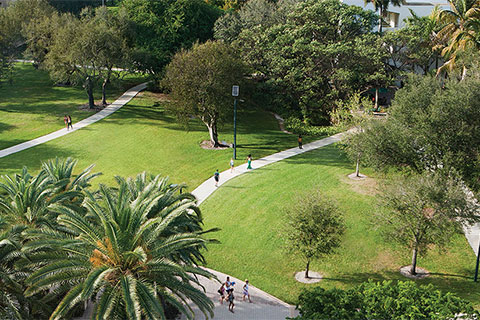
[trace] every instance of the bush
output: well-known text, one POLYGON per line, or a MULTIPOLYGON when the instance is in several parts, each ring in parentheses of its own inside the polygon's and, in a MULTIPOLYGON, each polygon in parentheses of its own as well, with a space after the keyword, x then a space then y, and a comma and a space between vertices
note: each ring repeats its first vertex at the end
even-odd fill
POLYGON ((339 129, 331 126, 316 126, 308 125, 303 122, 299 119, 294 117, 288 117, 284 122, 285 129, 295 134, 300 134, 306 136, 327 136, 332 135, 339 132, 339 129))
POLYGON ((300 315, 294 319, 299 320, 343 319, 348 320, 366 319, 387 320, 421 320, 474 319, 478 319, 479 313, 475 311, 471 303, 460 298, 449 292, 443 293, 439 290, 435 290, 432 284, 418 286, 413 282, 397 282, 385 281, 380 283, 369 282, 348 290, 334 289, 326 290, 319 287, 309 290, 304 290, 300 295, 297 307, 300 311, 300 315))

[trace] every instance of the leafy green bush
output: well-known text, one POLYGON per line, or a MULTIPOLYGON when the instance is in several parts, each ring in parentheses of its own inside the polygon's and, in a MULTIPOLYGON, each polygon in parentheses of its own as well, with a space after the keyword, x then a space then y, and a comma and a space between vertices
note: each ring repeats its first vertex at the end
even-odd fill
POLYGON ((477 319, 479 312, 475 311, 471 303, 460 298, 449 292, 443 293, 439 290, 435 290, 432 284, 418 286, 413 282, 397 282, 385 281, 376 283, 372 282, 364 283, 352 289, 347 290, 335 289, 326 290, 319 287, 309 290, 304 290, 300 295, 297 307, 300 311, 300 315, 294 319, 299 320, 343 319, 348 320, 366 319, 387 320, 416 320, 477 319))
POLYGON ((327 136, 332 135, 339 132, 339 129, 334 127, 328 126, 316 126, 308 125, 299 119, 294 117, 289 117, 284 121, 285 129, 295 134, 299 134, 307 136, 327 136))

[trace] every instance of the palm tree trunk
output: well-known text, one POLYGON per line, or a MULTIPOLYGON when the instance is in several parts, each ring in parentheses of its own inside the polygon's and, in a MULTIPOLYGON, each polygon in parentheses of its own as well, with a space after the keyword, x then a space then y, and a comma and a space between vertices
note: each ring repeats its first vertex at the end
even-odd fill
POLYGON ((305 278, 307 279, 309 278, 309 274, 307 273, 309 273, 309 269, 310 261, 308 260, 307 262, 305 274, 305 278))
POLYGON ((383 29, 382 27, 383 17, 383 9, 380 5, 379 12, 379 21, 378 32, 381 33, 382 33, 383 29))
POLYGON ((375 111, 378 111, 378 107, 379 107, 378 103, 379 95, 379 89, 378 86, 375 90, 375 111))

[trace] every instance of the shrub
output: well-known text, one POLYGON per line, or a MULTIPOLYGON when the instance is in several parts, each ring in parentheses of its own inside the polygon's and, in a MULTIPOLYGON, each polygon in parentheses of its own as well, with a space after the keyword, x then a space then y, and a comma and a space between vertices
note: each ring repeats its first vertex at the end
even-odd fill
POLYGON ((478 319, 479 313, 473 307, 471 303, 460 298, 449 292, 444 293, 439 290, 435 290, 432 284, 418 286, 413 282, 398 282, 385 281, 377 283, 371 282, 364 283, 352 289, 347 290, 335 289, 326 290, 319 287, 303 291, 300 295, 297 307, 300 311, 300 315, 295 320, 349 319, 404 320, 417 320, 478 319))
POLYGON ((289 117, 284 121, 285 129, 295 134, 300 134, 306 136, 327 136, 332 135, 339 132, 339 129, 331 126, 316 126, 308 125, 299 119, 294 117, 289 117))

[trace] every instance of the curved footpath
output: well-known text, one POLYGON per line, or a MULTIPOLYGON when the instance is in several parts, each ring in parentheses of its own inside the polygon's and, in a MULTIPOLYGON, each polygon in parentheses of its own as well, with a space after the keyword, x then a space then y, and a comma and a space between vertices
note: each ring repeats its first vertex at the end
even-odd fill
MULTIPOLYGON (((234 313, 229 312, 227 303, 220 304, 218 290, 220 286, 219 282, 200 277, 201 284, 205 287, 207 296, 215 303, 214 315, 215 313, 215 319, 232 319, 279 320, 283 320, 287 317, 293 317, 299 315, 294 306, 290 305, 251 285, 249 291, 251 295, 253 303, 246 302, 242 301, 243 281, 230 276, 231 280, 236 282, 235 289, 235 304, 234 313)), ((252 170, 313 150, 323 147, 339 141, 344 133, 340 133, 305 145, 304 144, 303 149, 293 148, 273 154, 257 160, 252 161, 252 170)), ((213 176, 191 192, 197 197, 199 205, 217 190, 213 176)), ((232 179, 251 170, 247 170, 247 163, 235 167, 233 174, 229 169, 220 173, 219 188, 223 184, 232 179)), ((207 268, 221 281, 225 281, 227 275, 207 268)), ((194 306, 192 306, 195 311, 196 319, 204 319, 203 314, 194 306)))
MULTIPOLYGON (((205 287, 207 296, 211 298, 215 305, 215 319, 235 319, 278 320, 297 315, 295 307, 286 303, 251 285, 250 290, 253 303, 242 302, 242 289, 244 282, 231 276, 231 280, 236 282, 235 289, 235 313, 229 313, 227 303, 220 305, 218 292, 219 282, 201 278, 201 284, 205 287)), ((66 135, 105 118, 124 106, 140 92, 146 88, 147 83, 143 83, 128 90, 113 103, 99 112, 75 124, 74 128, 69 131, 65 128, 23 143, 4 149, 0 151, 0 158, 10 155, 66 135)), ((313 150, 320 148, 339 141, 344 133, 341 133, 304 145, 303 149, 293 148, 252 161, 252 170, 313 150)), ((197 198, 199 205, 217 190, 213 177, 203 183, 192 192, 197 198)), ((480 237, 480 223, 464 230, 467 239, 476 255, 478 252, 480 237)), ((236 166, 232 174, 229 169, 220 174, 219 187, 228 181, 251 170, 246 170, 247 164, 236 166)), ((215 275, 220 281, 224 281, 227 275, 211 269, 207 269, 215 275)), ((196 307, 192 307, 196 314, 196 319, 205 319, 196 307)), ((92 311, 88 311, 83 316, 75 319, 82 319, 92 311)))
POLYGON ((59 130, 32 140, 24 142, 2 150, 0 150, 0 159, 11 154, 42 144, 70 133, 85 127, 100 120, 101 120, 110 115, 125 105, 141 91, 145 89, 148 83, 143 83, 128 90, 114 102, 95 114, 74 124, 73 129, 69 131, 65 128, 59 130))

